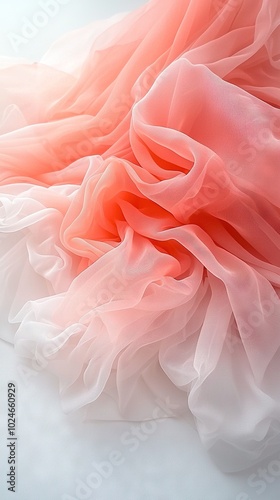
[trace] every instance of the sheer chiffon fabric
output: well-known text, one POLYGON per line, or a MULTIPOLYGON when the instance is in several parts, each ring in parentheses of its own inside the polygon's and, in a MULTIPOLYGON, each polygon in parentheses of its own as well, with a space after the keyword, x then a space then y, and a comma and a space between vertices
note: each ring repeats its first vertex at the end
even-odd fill
POLYGON ((148 419, 166 416, 192 412, 202 441, 218 463, 229 470, 245 467, 279 449, 280 397, 278 385, 280 304, 279 166, 280 148, 280 52, 279 41, 280 7, 278 2, 251 0, 208 1, 153 0, 137 11, 77 30, 56 43, 38 64, 2 61, 0 75, 2 123, 0 140, 1 170, 0 202, 1 277, 12 293, 0 292, 12 326, 5 339, 15 343, 18 354, 32 359, 33 367, 44 366, 58 376, 64 410, 80 410, 86 418, 113 418, 148 419))

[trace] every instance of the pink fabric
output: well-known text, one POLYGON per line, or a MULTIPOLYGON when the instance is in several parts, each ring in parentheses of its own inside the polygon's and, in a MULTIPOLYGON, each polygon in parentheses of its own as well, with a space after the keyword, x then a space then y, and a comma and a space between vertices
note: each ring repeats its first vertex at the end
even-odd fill
POLYGON ((51 48, 40 64, 1 64, 0 79, 2 114, 0 144, 1 170, 1 282, 10 283, 12 293, 1 301, 10 309, 9 322, 17 325, 7 338, 14 341, 18 353, 32 359, 33 372, 43 366, 58 376, 65 411, 82 410, 88 418, 155 418, 156 401, 161 400, 173 415, 191 410, 202 440, 218 461, 230 469, 243 468, 279 447, 280 399, 278 384, 280 304, 280 200, 279 195, 280 121, 280 45, 280 3, 269 0, 152 0, 136 12, 86 27, 64 37, 51 48), (68 60, 74 46, 75 58, 68 60))

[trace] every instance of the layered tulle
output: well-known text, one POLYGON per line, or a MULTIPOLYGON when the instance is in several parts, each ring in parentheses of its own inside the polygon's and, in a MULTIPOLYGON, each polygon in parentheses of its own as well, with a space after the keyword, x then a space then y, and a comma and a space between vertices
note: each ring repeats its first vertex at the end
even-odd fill
POLYGON ((202 440, 218 461, 230 469, 245 467, 279 447, 280 395, 277 386, 277 366, 279 362, 280 287, 279 184, 280 131, 279 49, 278 44, 280 9, 278 2, 230 0, 226 2, 154 0, 136 12, 74 32, 53 46, 40 64, 9 65, 0 70, 0 86, 4 88, 1 144, 1 280, 11 283, 12 294, 2 297, 9 312, 9 322, 18 328, 6 337, 14 340, 18 353, 51 370, 59 379, 62 402, 66 411, 82 409, 89 418, 155 418, 158 401, 169 415, 192 411, 202 440), (76 59, 60 63, 62 53, 69 54, 76 42, 76 59), (23 84, 21 94, 13 83, 20 74, 23 84))
MULTIPOLYGON (((61 169, 82 156, 100 154, 108 156, 113 155, 134 160, 129 141, 129 128, 133 104, 146 94, 160 73, 175 59, 185 53, 188 60, 196 64, 204 64, 221 77, 230 81, 274 105, 279 105, 279 50, 278 46, 280 6, 278 2, 233 0, 227 2, 202 0, 158 0, 150 2, 134 13, 91 25, 64 38, 49 51, 40 63, 15 65, 3 61, 0 72, 1 86, 2 135, 0 145, 2 182, 27 180, 48 185, 59 182, 61 169), (20 80, 20 93, 17 88, 20 80)), ((81 177, 77 175, 76 181, 80 183, 81 177)))

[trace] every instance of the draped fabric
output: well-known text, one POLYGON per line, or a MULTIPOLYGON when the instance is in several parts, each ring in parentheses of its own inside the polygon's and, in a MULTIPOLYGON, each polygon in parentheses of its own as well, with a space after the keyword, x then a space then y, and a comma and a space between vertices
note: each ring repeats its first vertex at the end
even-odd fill
POLYGON ((279 373, 280 351, 280 168, 280 3, 272 0, 152 0, 137 11, 92 24, 68 34, 53 45, 38 64, 1 58, 0 65, 0 238, 1 310, 7 321, 0 336, 14 344, 18 355, 32 360, 32 371, 46 369, 57 375, 64 411, 82 411, 85 418, 111 419, 116 418, 143 419, 156 418, 159 403, 168 415, 192 414, 203 443, 221 465, 230 470, 245 467, 279 449, 280 409, 279 373))

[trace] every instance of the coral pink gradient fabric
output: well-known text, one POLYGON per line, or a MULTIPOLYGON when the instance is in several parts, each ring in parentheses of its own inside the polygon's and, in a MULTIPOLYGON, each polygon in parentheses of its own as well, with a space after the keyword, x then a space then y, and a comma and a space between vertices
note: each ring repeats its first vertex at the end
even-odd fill
POLYGON ((231 470, 248 466, 279 448, 280 414, 279 370, 280 354, 280 180, 279 171, 280 149, 280 3, 269 0, 152 0, 135 12, 93 24, 69 34, 53 45, 39 64, 2 60, 0 67, 1 110, 0 169, 1 302, 4 311, 9 310, 6 339, 14 343, 19 354, 32 360, 30 371, 21 370, 23 376, 31 379, 36 371, 47 368, 58 376, 64 410, 81 410, 85 418, 120 418, 139 419, 157 418, 159 405, 168 416, 192 412, 203 443, 219 463, 231 470))

